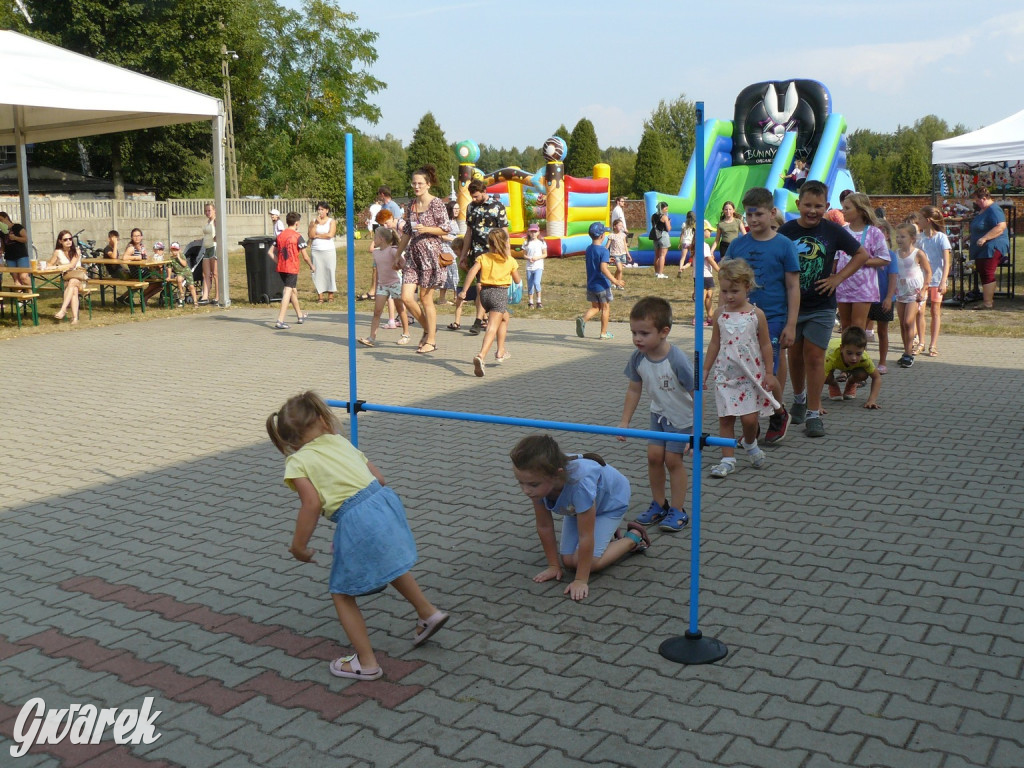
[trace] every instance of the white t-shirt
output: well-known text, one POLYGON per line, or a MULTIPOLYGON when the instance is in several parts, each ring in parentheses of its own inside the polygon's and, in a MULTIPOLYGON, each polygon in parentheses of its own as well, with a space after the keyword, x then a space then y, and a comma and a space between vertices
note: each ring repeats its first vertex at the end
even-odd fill
POLYGON ((611 227, 613 230, 615 221, 621 219, 625 228, 626 222, 624 212, 621 206, 617 205, 611 211, 610 221, 611 227))
POLYGON ((650 413, 666 418, 670 424, 679 429, 689 429, 693 423, 693 399, 691 394, 694 389, 694 373, 692 365, 684 353, 672 344, 667 356, 663 360, 653 361, 638 350, 634 351, 625 369, 624 373, 631 382, 642 382, 650 397, 650 413))
POLYGON ((367 229, 372 232, 376 223, 376 217, 382 207, 378 202, 374 202, 369 208, 367 224, 367 229))
POLYGON ((527 258, 527 262, 526 271, 531 272, 544 270, 545 259, 539 257, 543 256, 547 246, 543 240, 528 240, 525 245, 525 251, 527 258), (538 258, 536 261, 530 261, 530 257, 538 258))

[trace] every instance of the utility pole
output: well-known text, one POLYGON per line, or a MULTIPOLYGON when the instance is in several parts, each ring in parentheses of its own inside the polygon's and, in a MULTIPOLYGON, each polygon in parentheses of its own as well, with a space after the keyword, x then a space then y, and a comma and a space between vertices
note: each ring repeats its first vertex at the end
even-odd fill
POLYGON ((239 195, 239 187, 234 135, 229 63, 232 59, 238 61, 238 54, 232 50, 228 50, 223 43, 221 47, 222 63, 222 73, 225 109, 226 113, 226 156, 228 168, 229 192, 231 197, 237 199, 239 195))

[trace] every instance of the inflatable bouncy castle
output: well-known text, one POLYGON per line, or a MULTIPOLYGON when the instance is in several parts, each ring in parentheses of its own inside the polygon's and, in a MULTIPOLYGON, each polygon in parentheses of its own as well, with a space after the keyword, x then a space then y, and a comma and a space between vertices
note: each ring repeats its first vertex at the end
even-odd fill
MULTIPOLYGON (((705 218, 716 227, 724 203, 731 200, 740 211, 742 196, 752 187, 763 186, 773 192, 776 207, 787 219, 797 217, 795 190, 785 188, 783 181, 798 159, 808 163, 807 179, 823 181, 829 188, 831 205, 839 206, 838 196, 845 189, 854 189, 853 180, 846 168, 846 122, 842 115, 832 112, 831 96, 826 86, 815 80, 798 79, 756 83, 745 88, 736 98, 733 121, 709 119, 704 123, 704 147, 695 147, 678 195, 674 196, 649 191, 644 197, 648 223, 660 201, 668 202, 672 240, 668 258, 672 264, 679 261, 679 237, 687 213, 694 208, 696 196, 696 152, 702 151, 705 165, 704 186, 705 218)), ((653 265, 654 249, 645 232, 632 255, 638 264, 653 265)))
POLYGON ((525 240, 526 230, 530 223, 540 223, 550 257, 568 256, 583 253, 591 242, 587 233, 592 223, 599 222, 609 225, 611 168, 603 163, 595 164, 592 178, 579 178, 565 175, 563 163, 568 151, 566 141, 554 135, 541 146, 547 165, 532 174, 519 168, 504 168, 488 174, 474 167, 481 154, 475 142, 466 140, 456 145, 456 152, 459 163, 459 183, 457 197, 460 207, 460 227, 465 230, 465 211, 471 200, 467 185, 475 178, 482 179, 487 185, 487 192, 497 198, 506 208, 511 242, 516 246, 525 240))

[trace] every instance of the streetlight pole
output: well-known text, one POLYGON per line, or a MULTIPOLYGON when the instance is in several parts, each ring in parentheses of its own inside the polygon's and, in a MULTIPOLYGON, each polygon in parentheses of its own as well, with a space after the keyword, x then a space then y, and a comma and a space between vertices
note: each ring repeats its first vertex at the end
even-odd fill
POLYGON ((222 74, 226 120, 226 150, 229 178, 229 191, 232 198, 239 198, 239 187, 235 146, 235 139, 233 125, 233 116, 230 81, 229 61, 238 59, 238 55, 235 51, 226 49, 226 45, 221 45, 222 63, 222 74))

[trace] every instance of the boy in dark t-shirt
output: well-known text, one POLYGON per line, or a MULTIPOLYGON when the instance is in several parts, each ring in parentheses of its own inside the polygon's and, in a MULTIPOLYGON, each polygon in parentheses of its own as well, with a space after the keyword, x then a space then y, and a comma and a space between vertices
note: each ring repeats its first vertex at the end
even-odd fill
POLYGON ((870 255, 849 232, 823 217, 828 207, 828 187, 819 181, 807 181, 801 186, 798 199, 799 218, 785 223, 779 228, 779 234, 788 237, 796 243, 800 266, 800 307, 793 345, 790 349, 789 358, 794 401, 789 413, 793 424, 805 423, 805 433, 810 437, 824 437, 825 431, 821 416, 821 394, 824 384, 824 358, 833 331, 836 308, 835 290, 838 285, 862 267, 870 255), (852 254, 851 260, 844 269, 833 275, 836 250, 852 254))

